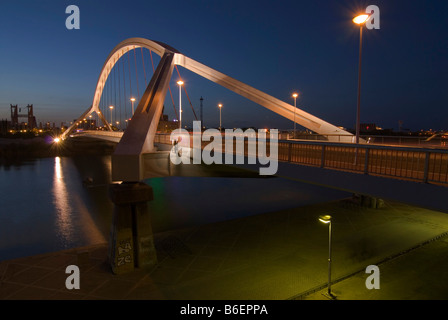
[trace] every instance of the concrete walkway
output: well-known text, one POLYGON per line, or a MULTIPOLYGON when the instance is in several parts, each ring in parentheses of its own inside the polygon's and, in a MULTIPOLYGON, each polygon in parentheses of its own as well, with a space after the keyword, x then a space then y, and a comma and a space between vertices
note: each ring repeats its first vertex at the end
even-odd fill
POLYGON ((327 300, 323 294, 327 281, 328 225, 320 223, 317 218, 322 214, 331 214, 333 218, 333 258, 332 267, 333 291, 339 300, 381 300, 448 299, 448 237, 443 235, 448 231, 448 214, 386 201, 385 207, 378 209, 365 208, 350 199, 341 201, 292 209, 163 233, 154 235, 159 264, 151 270, 139 270, 123 275, 112 275, 107 262, 107 247, 105 243, 87 247, 0 262, 0 299, 16 300, 85 299, 126 300, 286 300, 290 299, 327 300), (368 290, 365 286, 365 267, 376 263, 380 269, 380 289, 368 290), (78 265, 80 269, 80 290, 69 290, 65 287, 66 267, 72 264, 78 265))

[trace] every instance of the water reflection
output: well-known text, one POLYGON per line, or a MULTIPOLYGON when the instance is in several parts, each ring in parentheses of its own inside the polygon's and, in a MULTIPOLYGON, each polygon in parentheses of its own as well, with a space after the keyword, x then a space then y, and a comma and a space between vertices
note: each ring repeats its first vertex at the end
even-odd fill
MULTIPOLYGON (((112 219, 113 207, 108 192, 110 181, 111 157, 80 156, 37 159, 24 166, 18 166, 16 170, 10 170, 0 167, 0 191, 2 206, 0 213, 0 261, 13 258, 107 242, 112 219), (91 183, 83 183, 87 177, 91 183)), ((249 178, 183 177, 149 178, 146 182, 153 187, 154 200, 149 202, 153 233, 238 218, 278 210, 338 199, 346 197, 346 193, 278 178, 267 179, 249 178)))
POLYGON ((72 242, 73 232, 72 225, 73 227, 72 216, 72 209, 70 205, 69 195, 63 173, 61 165, 61 158, 56 156, 54 163, 54 169, 53 188, 52 192, 53 196, 53 202, 55 207, 56 213, 56 232, 59 239, 65 244, 72 242))

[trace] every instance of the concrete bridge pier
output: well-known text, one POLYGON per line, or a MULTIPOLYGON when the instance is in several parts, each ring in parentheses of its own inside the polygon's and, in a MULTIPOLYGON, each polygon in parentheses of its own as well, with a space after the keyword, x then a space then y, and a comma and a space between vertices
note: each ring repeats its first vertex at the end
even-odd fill
POLYGON ((112 222, 109 245, 109 261, 113 274, 121 274, 133 271, 136 268, 151 268, 157 264, 157 259, 148 207, 147 202, 153 200, 153 192, 152 187, 140 182, 111 184, 109 191, 110 198, 114 204, 113 222, 112 222))

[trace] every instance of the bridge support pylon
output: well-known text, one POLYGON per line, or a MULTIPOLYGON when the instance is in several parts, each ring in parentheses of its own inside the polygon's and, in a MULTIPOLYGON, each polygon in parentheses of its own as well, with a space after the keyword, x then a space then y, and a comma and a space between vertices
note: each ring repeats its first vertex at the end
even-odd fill
POLYGON ((154 140, 163 107, 164 100, 168 89, 174 66, 174 53, 170 52, 166 52, 163 56, 134 113, 126 130, 123 135, 112 156, 112 181, 140 181, 153 176, 145 176, 144 169, 143 154, 155 154, 157 158, 157 150, 154 146, 154 140))
POLYGON ((113 222, 112 222, 109 245, 109 263, 114 274, 121 274, 131 272, 138 268, 149 268, 154 267, 157 263, 157 259, 148 207, 148 201, 153 201, 153 191, 151 187, 144 183, 139 182, 135 183, 131 183, 111 184, 109 191, 110 197, 114 205, 113 222))

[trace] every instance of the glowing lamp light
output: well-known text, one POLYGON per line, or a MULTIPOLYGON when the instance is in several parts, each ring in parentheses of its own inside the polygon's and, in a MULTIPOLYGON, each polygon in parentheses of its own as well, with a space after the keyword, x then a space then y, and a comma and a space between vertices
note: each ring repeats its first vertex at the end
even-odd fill
POLYGON ((356 24, 360 25, 364 23, 369 19, 370 15, 368 14, 363 14, 356 16, 352 21, 356 24))
POLYGON ((60 142, 60 138, 54 138, 54 140, 52 140, 56 143, 59 143, 60 142))
POLYGON ((330 223, 331 221, 331 216, 329 215, 322 215, 320 216, 319 217, 319 221, 323 222, 324 223, 330 223))
POLYGON ((180 80, 180 81, 177 82, 177 84, 181 86, 182 84, 183 86, 184 82, 180 80))
POLYGON ((333 299, 333 295, 331 291, 331 248, 332 230, 332 226, 331 221, 332 217, 329 215, 323 215, 319 216, 319 221, 329 225, 329 246, 328 265, 328 296, 333 299))

